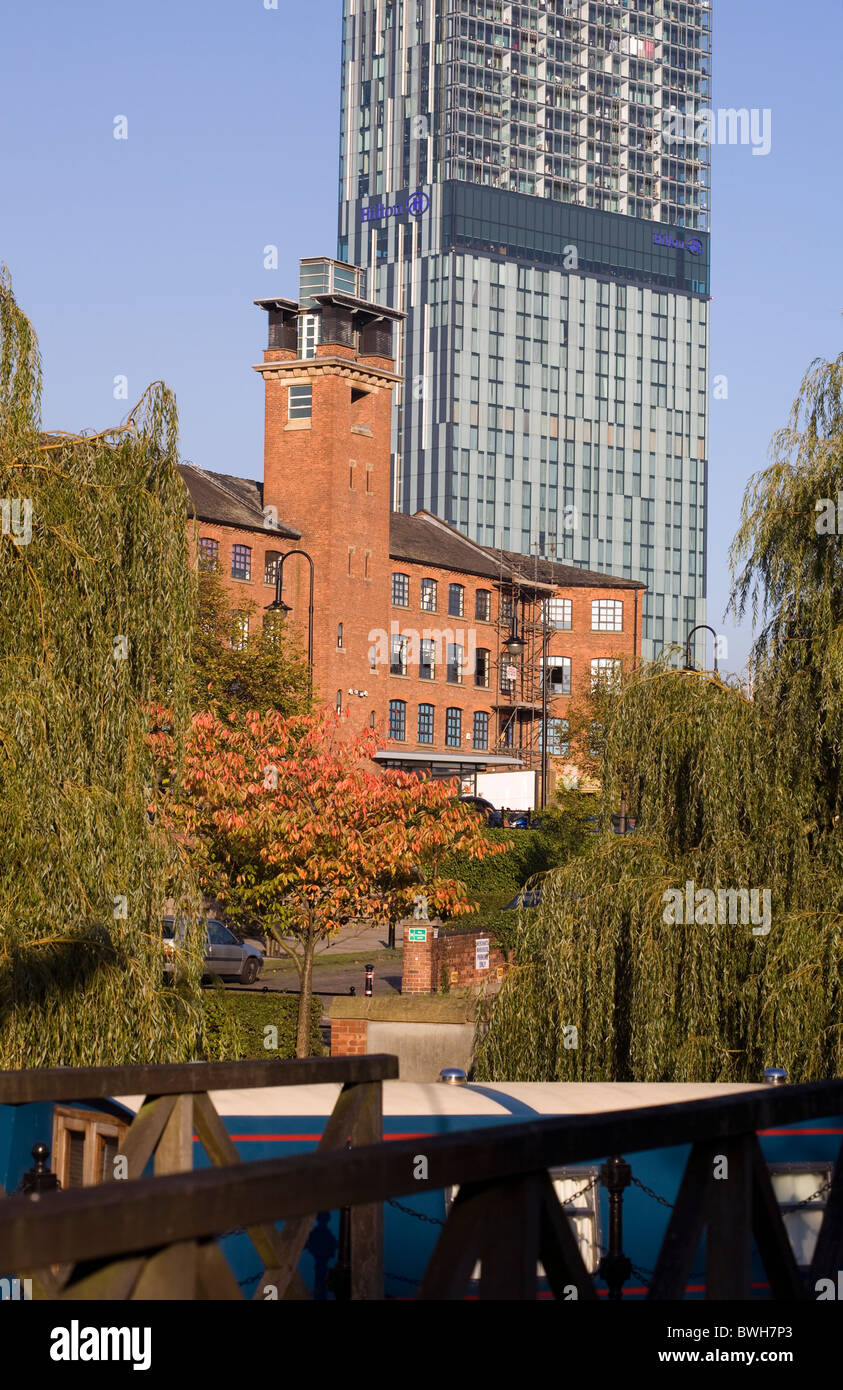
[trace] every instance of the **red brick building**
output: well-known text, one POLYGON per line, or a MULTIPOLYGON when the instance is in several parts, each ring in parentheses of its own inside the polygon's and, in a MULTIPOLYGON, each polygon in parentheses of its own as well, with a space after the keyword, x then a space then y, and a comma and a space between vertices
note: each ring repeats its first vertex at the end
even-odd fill
POLYGON ((182 467, 195 518, 200 563, 218 563, 231 594, 233 612, 249 597, 261 612, 273 601, 283 556, 282 598, 307 643, 311 572, 313 583, 312 659, 315 692, 325 703, 350 712, 354 727, 368 724, 380 731, 378 761, 450 775, 539 765, 542 739, 542 681, 547 678, 548 754, 565 759, 565 714, 571 697, 588 687, 595 674, 637 661, 640 652, 642 583, 542 559, 495 551, 475 543, 433 515, 391 513, 391 393, 398 380, 392 356, 393 325, 400 313, 334 290, 311 296, 306 305, 279 299, 255 301, 268 315, 269 339, 259 371, 265 382, 265 452, 262 482, 182 467), (514 627, 524 652, 512 657, 504 646, 514 627))

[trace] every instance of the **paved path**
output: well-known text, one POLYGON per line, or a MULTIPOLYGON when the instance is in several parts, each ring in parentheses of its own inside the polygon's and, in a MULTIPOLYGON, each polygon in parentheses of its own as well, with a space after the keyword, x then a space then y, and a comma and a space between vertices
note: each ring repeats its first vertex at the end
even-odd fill
MULTIPOLYGON (((320 946, 317 952, 317 959, 332 955, 371 952, 375 952, 389 948, 388 929, 385 925, 352 927, 344 929, 331 938, 327 946, 320 946)), ((397 923, 395 931, 395 945, 398 950, 403 947, 404 923, 397 923)), ((277 944, 272 943, 273 956, 280 959, 283 955, 277 944)), ((245 939, 265 950, 263 941, 246 936, 245 939)), ((291 945, 295 945, 295 938, 288 938, 291 945)))
MULTIPOLYGON (((344 962, 335 966, 324 965, 315 967, 313 979, 314 993, 324 998, 326 1009, 331 997, 338 995, 349 995, 353 986, 356 996, 363 996, 365 991, 365 963, 354 963, 344 962)), ((228 986, 234 989, 246 989, 250 992, 299 992, 299 978, 294 966, 290 964, 279 969, 264 969, 257 982, 251 986, 228 986)), ((392 957, 385 961, 374 960, 374 990, 376 994, 400 994, 401 980, 401 961, 392 957)))

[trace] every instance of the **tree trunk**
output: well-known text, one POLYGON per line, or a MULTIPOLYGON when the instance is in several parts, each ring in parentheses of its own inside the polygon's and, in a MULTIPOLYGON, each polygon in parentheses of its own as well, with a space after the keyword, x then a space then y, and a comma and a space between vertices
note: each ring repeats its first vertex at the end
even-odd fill
POLYGON ((312 972, 316 941, 314 933, 309 932, 304 942, 301 971, 301 985, 299 999, 296 1051, 297 1058, 305 1058, 310 1056, 310 1009, 312 998, 312 972))

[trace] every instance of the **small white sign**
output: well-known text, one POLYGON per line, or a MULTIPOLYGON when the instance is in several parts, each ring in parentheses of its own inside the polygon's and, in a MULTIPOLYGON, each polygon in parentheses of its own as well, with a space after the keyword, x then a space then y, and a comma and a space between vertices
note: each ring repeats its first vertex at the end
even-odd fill
POLYGON ((487 937, 486 939, 477 939, 475 945, 475 970, 484 970, 488 969, 490 964, 489 957, 490 941, 487 937))

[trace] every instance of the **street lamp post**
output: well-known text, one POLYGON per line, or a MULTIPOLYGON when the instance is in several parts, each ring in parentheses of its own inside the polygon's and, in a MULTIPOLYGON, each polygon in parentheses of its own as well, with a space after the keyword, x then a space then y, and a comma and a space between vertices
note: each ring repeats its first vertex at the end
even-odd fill
POLYGON ((685 671, 695 671, 691 656, 691 641, 696 631, 701 630, 705 630, 711 633, 715 640, 714 649, 714 674, 718 674, 717 640, 718 636, 717 632, 710 625, 704 624, 700 624, 693 627, 688 635, 686 646, 686 658, 685 671))
POLYGON ((282 613, 292 612, 292 607, 283 601, 283 568, 287 559, 297 555, 304 557, 308 561, 309 567, 308 649, 309 679, 309 697, 313 695, 313 630, 314 608, 314 566, 312 558, 307 552, 301 549, 295 549, 281 555, 278 560, 276 571, 276 593, 274 601, 267 606, 267 611, 278 611, 282 613))

